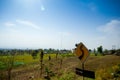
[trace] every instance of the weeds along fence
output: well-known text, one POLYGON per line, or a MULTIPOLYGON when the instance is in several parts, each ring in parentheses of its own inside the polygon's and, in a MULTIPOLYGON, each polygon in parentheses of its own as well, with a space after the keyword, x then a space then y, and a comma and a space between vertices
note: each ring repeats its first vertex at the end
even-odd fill
MULTIPOLYGON (((5 79, 9 80, 14 79, 14 77, 17 77, 13 75, 16 75, 14 71, 14 74, 11 73, 13 73, 12 71, 20 67, 22 68, 23 67, 30 67, 31 64, 32 66, 34 62, 35 63, 34 65, 38 64, 39 62, 39 70, 40 74, 38 74, 42 77, 44 77, 45 73, 46 74, 50 77, 54 76, 54 75, 59 73, 62 67, 64 59, 64 57, 69 57, 72 55, 70 54, 57 54, 59 53, 55 54, 57 53, 53 54, 44 54, 44 52, 42 50, 38 53, 41 53, 38 55, 40 56, 35 59, 34 60, 30 54, 20 55, 14 55, 4 56, 0 56, 0 80, 7 80, 5 79), (46 63, 44 63, 48 58, 49 65, 46 65, 46 63), (53 70, 53 66, 54 66, 56 67, 57 71, 55 71, 53 70), (52 61, 52 60, 56 60, 54 64, 52 61), (22 65, 24 66, 21 66, 22 65)), ((33 68, 35 68, 34 66, 33 68)))
POLYGON ((12 74, 12 70, 14 67, 15 59, 15 55, 10 55, 6 56, 2 56, 0 59, 0 67, 1 65, 0 70, 0 78, 1 80, 5 78, 8 80, 11 80, 12 74), (8 77, 5 77, 6 76, 8 77))

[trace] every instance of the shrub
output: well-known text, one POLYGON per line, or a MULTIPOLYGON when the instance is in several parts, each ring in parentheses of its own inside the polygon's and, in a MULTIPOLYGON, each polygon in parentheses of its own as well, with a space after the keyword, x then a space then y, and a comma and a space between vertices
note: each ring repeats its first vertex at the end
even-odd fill
POLYGON ((113 79, 118 80, 116 79, 120 77, 120 64, 117 65, 115 65, 109 68, 105 69, 105 68, 97 70, 96 73, 96 80, 108 80, 113 79))

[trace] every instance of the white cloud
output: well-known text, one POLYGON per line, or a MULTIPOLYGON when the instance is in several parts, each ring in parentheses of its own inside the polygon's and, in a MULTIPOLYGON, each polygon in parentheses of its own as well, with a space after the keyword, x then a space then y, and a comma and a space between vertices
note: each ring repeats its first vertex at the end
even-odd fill
POLYGON ((111 20, 110 22, 106 23, 106 24, 99 27, 98 26, 98 30, 105 33, 105 34, 109 34, 112 35, 110 34, 116 35, 120 35, 120 20, 111 20))
POLYGON ((16 25, 16 24, 10 22, 7 22, 3 24, 8 27, 12 27, 16 25))
POLYGON ((101 34, 102 35, 98 37, 102 37, 104 38, 100 40, 99 38, 97 41, 98 42, 99 42, 103 44, 105 46, 107 46, 105 47, 111 49, 112 45, 117 45, 115 46, 120 45, 120 20, 111 20, 111 21, 97 28, 99 30, 101 34))
POLYGON ((36 29, 40 29, 40 27, 32 22, 31 21, 23 20, 16 20, 17 23, 24 25, 29 26, 36 29))
POLYGON ((18 26, 14 23, 10 22, 5 22, 4 24, 6 28, 7 26, 6 30, 12 32, 18 32, 15 28, 18 26))

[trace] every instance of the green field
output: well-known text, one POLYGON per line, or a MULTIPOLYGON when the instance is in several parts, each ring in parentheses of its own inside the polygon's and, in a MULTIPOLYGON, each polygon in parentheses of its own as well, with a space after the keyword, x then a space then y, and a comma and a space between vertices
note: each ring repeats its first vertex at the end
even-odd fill
MULTIPOLYGON (((32 55, 27 54, 21 55, 17 55, 13 57, 7 56, 0 56, 0 72, 1 70, 0 77, 4 80, 7 76, 7 74, 5 73, 10 65, 6 64, 11 58, 11 60, 14 59, 14 65, 12 71, 12 79, 14 80, 27 80, 32 76, 34 76, 34 80, 44 80, 45 76, 49 76, 51 80, 82 80, 82 76, 76 75, 75 72, 75 68, 81 68, 81 63, 79 59, 72 53, 68 53, 70 54, 59 54, 56 60, 56 54, 45 54, 43 60, 43 71, 41 77, 40 74, 40 58, 38 54, 36 59, 33 59, 32 55), (49 56, 51 56, 51 60, 49 60, 49 56), (5 65, 4 63, 5 61, 5 65), (5 67, 6 66, 8 67, 5 67), (22 79, 21 78, 22 76, 22 79)), ((99 54, 98 56, 93 55, 95 54, 90 54, 90 55, 85 63, 85 69, 87 70, 94 71, 95 73, 95 74, 96 80, 103 80, 103 79, 108 80, 118 79, 119 80, 120 74, 119 75, 120 68, 120 64, 119 59, 120 61, 120 56, 111 55, 107 55, 103 56, 99 54)), ((95 80, 95 79, 93 79, 85 77, 85 80, 95 80)))
MULTIPOLYGON (((39 53, 36 58, 37 59, 33 59, 33 57, 32 56, 28 54, 25 54, 23 55, 9 56, 0 56, 0 69, 5 69, 6 67, 7 62, 9 62, 9 61, 14 59, 14 66, 18 66, 17 67, 21 65, 23 65, 35 63, 39 62, 40 58, 39 53)), ((46 60, 50 59, 49 58, 50 55, 51 58, 55 58, 56 56, 56 54, 44 54, 44 55, 43 59, 46 60)), ((62 54, 60 55, 58 56, 60 57, 73 56, 73 54, 62 54)))

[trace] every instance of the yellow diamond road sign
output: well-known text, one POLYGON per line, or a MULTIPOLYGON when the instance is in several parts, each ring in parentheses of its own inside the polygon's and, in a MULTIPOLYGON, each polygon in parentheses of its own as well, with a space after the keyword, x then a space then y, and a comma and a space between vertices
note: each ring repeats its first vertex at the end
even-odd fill
POLYGON ((81 61, 83 63, 84 63, 89 55, 89 51, 88 50, 83 43, 80 43, 76 45, 77 49, 76 47, 74 53, 75 51, 75 53, 81 61))

